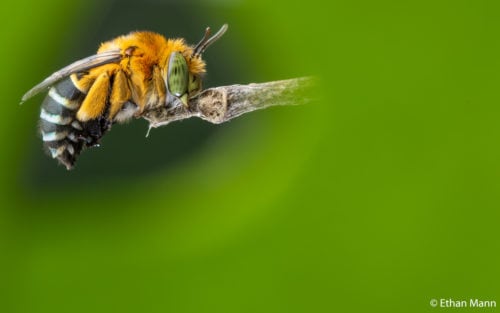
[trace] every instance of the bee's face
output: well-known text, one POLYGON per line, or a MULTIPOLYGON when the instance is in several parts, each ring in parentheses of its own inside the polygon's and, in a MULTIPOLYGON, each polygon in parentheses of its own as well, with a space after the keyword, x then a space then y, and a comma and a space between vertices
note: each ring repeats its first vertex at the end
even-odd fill
MULTIPOLYGON (((188 99, 199 93, 202 88, 201 74, 205 71, 190 71, 190 67, 186 58, 186 56, 179 52, 172 52, 169 56, 167 63, 168 63, 166 74, 164 78, 168 93, 179 99, 183 105, 187 107, 188 99)), ((204 36, 187 57, 190 63, 194 61, 204 64, 201 60, 201 56, 205 49, 222 36, 227 29, 227 25, 224 25, 214 36, 210 37, 210 28, 206 28, 204 36)), ((173 100, 167 97, 167 105, 168 107, 168 102, 173 100)))
POLYGON ((188 99, 199 92, 201 89, 201 79, 200 74, 190 72, 186 58, 181 52, 172 52, 169 57, 164 77, 165 84, 169 93, 180 100, 183 105, 187 106, 188 99))

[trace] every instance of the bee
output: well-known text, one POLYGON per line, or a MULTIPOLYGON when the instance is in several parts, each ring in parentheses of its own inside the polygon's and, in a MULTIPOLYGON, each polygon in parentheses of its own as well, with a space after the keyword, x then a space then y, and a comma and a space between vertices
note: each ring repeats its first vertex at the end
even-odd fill
POLYGON ((42 104, 40 116, 40 131, 44 146, 52 158, 56 159, 69 170, 73 168, 77 158, 84 148, 98 145, 101 138, 111 127, 114 123, 122 123, 134 118, 139 118, 146 111, 161 107, 174 108, 182 106, 187 110, 189 99, 202 91, 202 79, 206 65, 202 57, 204 50, 220 38, 226 31, 228 27, 225 23, 218 32, 212 36, 208 26, 200 43, 193 47, 187 44, 184 39, 168 39, 157 33, 145 31, 132 32, 101 44, 96 54, 77 61, 57 71, 27 92, 22 98, 22 102, 47 89, 48 94, 42 104))

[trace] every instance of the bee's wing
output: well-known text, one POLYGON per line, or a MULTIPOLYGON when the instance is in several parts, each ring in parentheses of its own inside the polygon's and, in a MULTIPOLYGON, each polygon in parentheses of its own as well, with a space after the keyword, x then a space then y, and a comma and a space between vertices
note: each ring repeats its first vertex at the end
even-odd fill
POLYGON ((54 84, 60 80, 71 75, 71 74, 85 71, 98 66, 106 64, 120 61, 122 57, 119 49, 110 51, 99 53, 77 61, 65 67, 54 73, 48 77, 40 83, 27 92, 22 98, 22 103, 34 96, 48 87, 54 84))

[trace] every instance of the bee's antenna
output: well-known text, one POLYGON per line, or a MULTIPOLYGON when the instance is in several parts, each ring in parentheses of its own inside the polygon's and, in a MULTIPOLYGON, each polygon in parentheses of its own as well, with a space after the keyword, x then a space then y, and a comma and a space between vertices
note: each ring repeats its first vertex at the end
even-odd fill
POLYGON ((195 47, 193 52, 192 57, 196 57, 201 56, 201 55, 206 49, 209 46, 214 42, 218 40, 227 30, 228 28, 228 24, 224 24, 221 28, 216 34, 211 37, 209 37, 211 33, 211 31, 210 27, 206 27, 205 33, 203 37, 200 41, 195 47))
POLYGON ((200 50, 202 46, 208 39, 211 33, 211 31, 210 27, 207 27, 206 29, 203 37, 195 47, 193 52, 192 57, 201 54, 201 50, 200 50))

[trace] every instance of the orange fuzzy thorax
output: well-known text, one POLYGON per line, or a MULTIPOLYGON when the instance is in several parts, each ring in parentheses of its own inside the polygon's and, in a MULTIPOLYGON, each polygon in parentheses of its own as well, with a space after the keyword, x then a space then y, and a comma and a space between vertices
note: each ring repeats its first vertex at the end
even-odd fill
POLYGON ((165 68, 168 60, 168 56, 173 52, 181 52, 186 59, 188 66, 190 72, 194 74, 200 74, 205 72, 205 63, 200 57, 191 58, 193 51, 192 47, 188 46, 183 39, 167 39, 162 35, 152 32, 132 32, 130 34, 118 37, 110 41, 101 44, 98 53, 113 50, 119 49, 124 56, 131 52, 130 65, 128 57, 122 60, 121 65, 128 65, 131 72, 139 73, 143 73, 146 78, 150 78, 151 72, 154 65, 165 68))

